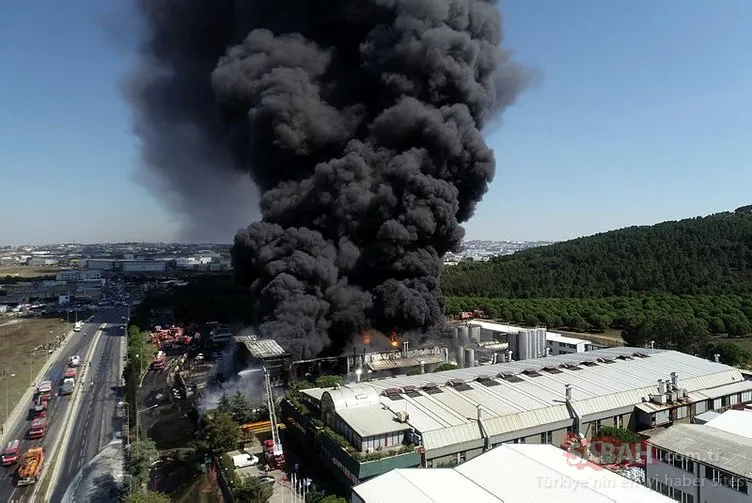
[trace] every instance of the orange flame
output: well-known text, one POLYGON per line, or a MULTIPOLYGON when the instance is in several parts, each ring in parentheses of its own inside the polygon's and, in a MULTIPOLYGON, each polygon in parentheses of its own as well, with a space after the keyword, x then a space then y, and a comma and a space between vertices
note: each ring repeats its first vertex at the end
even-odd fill
POLYGON ((362 343, 365 345, 370 346, 372 342, 372 335, 369 329, 363 329, 361 333, 362 343))
POLYGON ((391 334, 390 338, 391 346, 395 348, 397 348, 400 346, 400 342, 397 336, 397 333, 393 331, 391 334))

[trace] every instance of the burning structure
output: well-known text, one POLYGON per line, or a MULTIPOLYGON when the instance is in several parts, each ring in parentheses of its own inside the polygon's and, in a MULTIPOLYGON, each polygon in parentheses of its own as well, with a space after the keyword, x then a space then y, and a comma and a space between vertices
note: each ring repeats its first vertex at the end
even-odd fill
POLYGON ((144 36, 138 65, 126 87, 142 149, 146 184, 177 211, 191 239, 200 241, 226 227, 229 232, 260 204, 261 219, 236 233, 231 259, 239 282, 254 293, 253 312, 259 325, 297 358, 343 354, 363 328, 414 333, 416 339, 442 340, 444 324, 440 279, 443 255, 460 247, 464 232, 461 224, 470 218, 494 176, 495 160, 480 131, 516 99, 528 76, 502 47, 501 15, 492 0, 319 0, 273 1, 137 0, 144 36))
POLYGON ((287 352, 273 339, 262 339, 252 335, 240 335, 233 337, 238 349, 236 352, 237 358, 238 368, 244 369, 251 368, 265 368, 268 370, 271 383, 275 385, 286 384, 287 382, 292 362, 291 355, 287 352))

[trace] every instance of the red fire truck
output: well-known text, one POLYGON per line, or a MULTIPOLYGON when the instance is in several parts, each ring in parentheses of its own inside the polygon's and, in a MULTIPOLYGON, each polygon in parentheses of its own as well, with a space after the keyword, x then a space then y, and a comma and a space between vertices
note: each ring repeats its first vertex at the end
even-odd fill
POLYGON ((18 462, 19 456, 20 445, 20 441, 17 439, 9 442, 6 447, 2 454, 2 466, 10 466, 18 462))
POLYGON ((46 433, 47 425, 47 418, 38 418, 33 420, 30 427, 28 431, 28 439, 39 439, 44 437, 46 433))

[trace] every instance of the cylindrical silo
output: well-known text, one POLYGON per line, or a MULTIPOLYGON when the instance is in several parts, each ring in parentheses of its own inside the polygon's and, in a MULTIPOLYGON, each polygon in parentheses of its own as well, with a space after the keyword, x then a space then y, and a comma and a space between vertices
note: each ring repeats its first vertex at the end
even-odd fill
POLYGON ((457 363, 458 368, 464 368, 465 366, 465 357, 464 348, 460 345, 457 349, 456 355, 457 363))
POLYGON ((471 342, 476 344, 480 344, 481 340, 481 325, 469 325, 469 337, 471 342))
POLYGON ((459 344, 462 345, 466 345, 470 344, 469 329, 470 328, 466 325, 461 325, 459 328, 459 344))
POLYGON ((473 348, 466 348, 465 351, 465 367, 467 368, 474 367, 475 365, 475 352, 473 348))

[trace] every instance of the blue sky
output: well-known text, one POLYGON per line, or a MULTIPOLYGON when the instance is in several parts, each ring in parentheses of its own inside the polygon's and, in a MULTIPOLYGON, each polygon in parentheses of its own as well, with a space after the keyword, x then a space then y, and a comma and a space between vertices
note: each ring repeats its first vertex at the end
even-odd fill
MULTIPOLYGON (((620 227, 712 213, 751 203, 752 170, 746 166, 752 156, 752 29, 752 2, 745 0, 702 1, 594 0, 506 0, 503 4, 507 45, 521 61, 539 70, 542 77, 487 135, 497 155, 497 177, 472 221, 466 225, 468 239, 560 240, 620 227)), ((0 244, 70 241, 169 240, 177 235, 177 224, 156 199, 132 179, 138 163, 138 143, 130 131, 129 113, 120 96, 119 79, 128 62, 126 51, 103 32, 100 14, 105 3, 98 0, 73 0, 69 2, 9 2, 0 18, 0 175, 0 244)))

